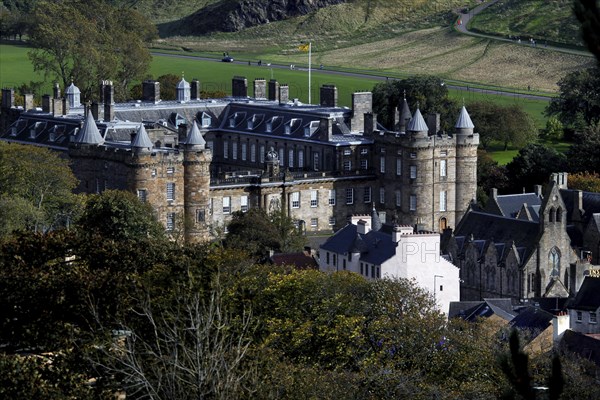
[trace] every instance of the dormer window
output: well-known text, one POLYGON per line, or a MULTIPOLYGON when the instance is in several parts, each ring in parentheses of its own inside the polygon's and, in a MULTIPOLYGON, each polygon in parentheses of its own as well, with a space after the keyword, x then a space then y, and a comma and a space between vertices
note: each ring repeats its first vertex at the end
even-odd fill
POLYGON ((247 128, 248 130, 252 130, 254 126, 254 124, 253 120, 248 120, 247 123, 247 128))
POLYGON ((212 120, 212 119, 209 114, 203 113, 202 116, 201 123, 202 127, 210 127, 212 120))
POLYGON ((271 123, 270 121, 266 123, 266 132, 270 133, 271 131, 272 133, 272 121, 271 123))
POLYGON ((9 135, 13 136, 16 136, 17 134, 17 128, 16 126, 12 126, 11 129, 11 134, 9 135))
POLYGON ((285 124, 285 134, 288 135, 291 133, 291 127, 288 123, 286 126, 285 124))
POLYGON ((229 120, 229 127, 231 128, 235 127, 235 117, 231 117, 229 120))

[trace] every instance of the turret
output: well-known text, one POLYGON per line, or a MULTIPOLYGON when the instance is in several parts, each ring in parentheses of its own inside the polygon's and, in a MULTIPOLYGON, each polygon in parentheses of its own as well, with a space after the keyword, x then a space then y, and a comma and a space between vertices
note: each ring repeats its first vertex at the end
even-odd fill
POLYGON ((474 125, 465 107, 463 106, 458 117, 455 127, 456 153, 456 221, 460 221, 467 209, 471 201, 476 198, 477 180, 477 149, 479 142, 479 135, 474 132, 474 125))
POLYGON ((153 146, 153 144, 148 135, 142 122, 137 132, 132 139, 131 143, 131 147, 134 154, 151 153, 153 146))
POLYGON ((74 85, 73 81, 72 81, 65 91, 65 94, 68 100, 69 106, 69 108, 76 108, 81 106, 81 104, 80 100, 81 94, 80 89, 76 86, 74 85))
POLYGON ((418 107, 412 118, 407 125, 406 132, 411 133, 414 138, 423 138, 428 136, 429 128, 424 119, 418 107))
POLYGON ((205 148, 206 143, 195 120, 192 126, 185 141, 184 148, 184 198, 185 238, 188 243, 207 239, 209 234, 209 202, 210 194, 209 190, 210 180, 210 164, 212 160, 212 154, 210 150, 205 148))
POLYGON ((104 143, 104 139, 100 133, 94 119, 91 111, 89 111, 87 115, 86 119, 82 127, 79 131, 76 136, 73 140, 73 143, 83 145, 101 145, 104 143))
POLYGON ((406 132, 406 128, 411 118, 411 112, 409 107, 405 95, 401 106, 401 110, 399 115, 399 119, 397 123, 397 127, 393 127, 396 129, 400 132, 406 132))

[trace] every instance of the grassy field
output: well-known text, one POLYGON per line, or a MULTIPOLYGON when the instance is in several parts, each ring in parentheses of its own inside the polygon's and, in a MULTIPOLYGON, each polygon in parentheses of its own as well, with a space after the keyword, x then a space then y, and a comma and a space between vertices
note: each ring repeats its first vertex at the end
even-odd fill
POLYGON ((535 38, 540 46, 544 42, 583 46, 579 31, 579 24, 572 12, 573 0, 500 0, 480 14, 474 17, 470 23, 468 28, 484 33, 497 35, 505 37, 509 35, 522 37, 526 42, 531 37, 535 38))

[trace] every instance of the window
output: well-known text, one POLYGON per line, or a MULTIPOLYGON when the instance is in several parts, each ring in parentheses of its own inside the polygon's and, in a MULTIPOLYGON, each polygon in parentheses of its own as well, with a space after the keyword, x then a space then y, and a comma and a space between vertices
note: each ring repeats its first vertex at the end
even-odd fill
POLYGON ((440 160, 440 177, 446 177, 447 175, 447 160, 440 160))
POLYGON ((398 208, 399 207, 402 205, 401 196, 401 192, 400 190, 396 190, 395 193, 395 204, 398 208))
POLYGON ((233 117, 232 116, 229 120, 229 127, 233 127, 231 128, 235 127, 235 118, 233 117))
POLYGON ((329 265, 330 259, 330 253, 328 252, 326 252, 326 264, 329 265))
POLYGON ((350 149, 345 149, 343 152, 343 153, 345 156, 349 156, 352 155, 352 150, 350 149))
POLYGON ((260 163, 264 163, 265 161, 265 147, 264 145, 260 145, 259 151, 260 163))
POLYGON ((173 231, 174 230, 175 220, 175 213, 167 213, 166 225, 166 229, 169 231, 173 231))
POLYGON ((346 188, 346 204, 353 204, 354 202, 354 189, 352 188, 346 188))
POLYGON ((139 189, 137 192, 138 197, 140 201, 145 202, 147 201, 147 191, 144 189, 139 189))
POLYGON ((206 114, 203 113, 202 117, 202 121, 201 123, 202 127, 209 127, 211 124, 211 117, 206 114))
POLYGON ((196 212, 196 221, 199 222, 205 222, 206 218, 206 213, 204 209, 197 209, 196 212))
POLYGON ((334 189, 330 189, 329 192, 329 202, 328 200, 329 205, 335 205, 336 203, 336 190, 334 189))
POLYGON ((440 194, 440 211, 446 211, 447 203, 447 192, 445 191, 441 191, 440 194))
POLYGON ((366 203, 371 203, 371 187, 364 187, 363 198, 363 202, 366 203))
POLYGON ((410 158, 413 159, 415 159, 417 156, 416 152, 411 152, 410 154, 410 158))
POLYGON ((279 159, 279 164, 280 166, 284 166, 284 149, 282 148, 279 149, 279 155, 278 153, 279 159))
POLYGON ((247 159, 247 145, 246 143, 242 143, 241 148, 241 159, 244 161, 248 160, 247 159))
POLYGON ((167 174, 171 175, 174 174, 175 170, 175 168, 171 166, 172 167, 167 167, 167 174))
POLYGON ((214 147, 214 143, 211 139, 211 141, 207 141, 206 147, 212 151, 213 151, 214 147))
POLYGON ((364 266, 362 262, 360 264, 360 274, 363 275, 364 275, 364 266))
POLYGON ((409 207, 410 205, 410 211, 414 211, 416 210, 417 202, 417 197, 415 194, 411 194, 410 197, 410 202, 409 207))
POLYGON ((410 179, 416 179, 417 177, 417 166, 415 165, 411 165, 410 168, 410 179))
POLYGON ((318 191, 316 190, 311 190, 310 196, 310 206, 313 207, 317 207, 318 205, 318 191))
POLYGON ((381 156, 380 159, 380 173, 385 173, 386 168, 385 161, 385 156, 381 156))
POLYGON ((299 168, 303 168, 304 166, 304 152, 303 150, 299 150, 298 153, 298 166, 299 168))
POLYGON ((373 265, 371 265, 371 278, 375 278, 375 266, 373 265))
POLYGON ((313 166, 315 171, 318 171, 320 167, 319 158, 319 154, 318 152, 314 152, 313 155, 313 166))
POLYGON ((576 314, 576 321, 578 322, 582 322, 582 313, 581 311, 577 311, 576 314))
POLYGON ((368 160, 366 159, 361 159, 360 162, 362 171, 363 170, 367 170, 368 168, 368 160))
POLYGON ((368 153, 368 148, 361 148, 360 153, 362 155, 367 155, 368 153))
POLYGON ((383 187, 382 186, 379 190, 380 203, 383 204, 385 203, 385 188, 383 187))
POLYGON ((266 132, 268 133, 272 132, 272 122, 270 121, 266 123, 266 132))
POLYGON ((318 228, 318 218, 311 218, 311 227, 314 231, 315 230, 318 228))
POLYGON ((166 191, 167 191, 166 197, 167 201, 173 201, 175 198, 175 183, 171 182, 167 183, 166 191))
POLYGON ((291 195, 292 200, 291 201, 292 208, 299 208, 300 206, 300 192, 293 192, 291 195))
POLYGON ((397 176, 401 176, 402 174, 402 159, 400 158, 396 158, 396 174, 397 176))
POLYGON ((448 154, 447 150, 444 150, 440 151, 440 156, 444 156, 444 157, 448 155, 448 154))
POLYGON ((352 164, 351 160, 344 160, 343 163, 343 167, 344 171, 350 171, 352 168, 352 164))
POLYGON ((596 312, 590 312, 589 315, 589 322, 594 324, 597 323, 597 316, 596 312))
POLYGON ((334 216, 330 216, 332 217, 329 217, 329 221, 328 222, 330 226, 332 226, 336 224, 336 218, 334 216))
POLYGON ((294 150, 292 149, 291 148, 288 152, 288 165, 291 169, 292 168, 294 167, 294 150))
POLYGON ((229 155, 229 144, 227 140, 224 140, 223 145, 223 155, 224 159, 228 159, 229 155))
POLYGON ((230 214, 231 212, 231 198, 229 197, 223 197, 223 214, 230 214))
POLYGON ((256 146, 255 144, 251 144, 250 149, 250 161, 254 163, 256 162, 256 146))
POLYGON ((157 173, 157 170, 156 169, 152 169, 151 174, 152 177, 156 177, 157 173))
POLYGON ((248 196, 246 195, 242 195, 240 199, 241 211, 244 212, 248 211, 248 196))
POLYGON ((560 254, 557 248, 553 247, 550 252, 549 255, 549 266, 551 269, 551 276, 554 277, 560 277, 560 254))

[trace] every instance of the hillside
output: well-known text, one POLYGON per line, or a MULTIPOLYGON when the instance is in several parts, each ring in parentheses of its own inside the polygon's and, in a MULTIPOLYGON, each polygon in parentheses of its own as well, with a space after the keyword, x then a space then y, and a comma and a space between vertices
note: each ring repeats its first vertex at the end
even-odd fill
POLYGON ((518 36, 526 40, 533 36, 540 44, 545 41, 577 46, 583 46, 580 34, 579 23, 572 12, 573 0, 501 0, 488 8, 479 15, 474 17, 469 26, 472 30, 484 33, 497 35, 505 37, 509 36, 518 36))

